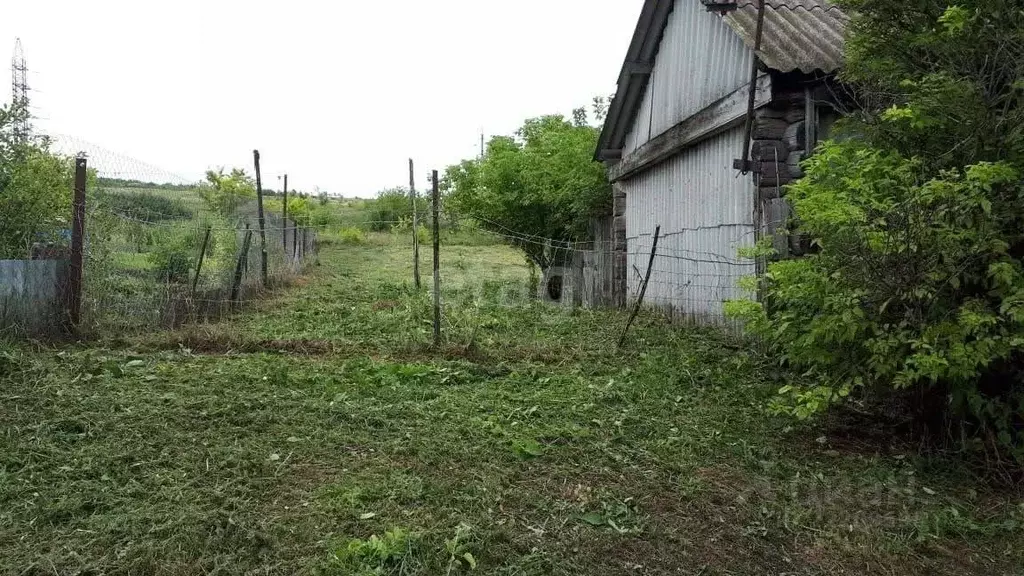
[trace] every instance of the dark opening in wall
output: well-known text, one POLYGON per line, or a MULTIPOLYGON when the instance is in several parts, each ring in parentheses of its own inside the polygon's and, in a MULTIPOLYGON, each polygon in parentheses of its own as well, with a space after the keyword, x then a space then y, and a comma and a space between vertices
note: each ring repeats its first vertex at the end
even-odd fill
POLYGON ((547 279, 546 290, 549 298, 554 301, 560 301, 562 296, 563 284, 563 278, 561 274, 553 274, 547 279))

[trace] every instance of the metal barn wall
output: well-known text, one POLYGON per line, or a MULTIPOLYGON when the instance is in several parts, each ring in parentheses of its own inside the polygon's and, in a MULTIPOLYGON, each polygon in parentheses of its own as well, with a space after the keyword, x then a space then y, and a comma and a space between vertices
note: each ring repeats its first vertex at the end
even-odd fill
POLYGON ((638 147, 722 97, 748 83, 751 69, 752 51, 747 48, 740 37, 718 16, 708 11, 700 0, 676 0, 673 11, 670 15, 644 98, 625 143, 624 154, 635 151, 638 147))
POLYGON ((738 256, 739 247, 754 246, 755 232, 753 223, 754 187, 751 178, 738 175, 732 168, 732 161, 741 154, 744 138, 744 127, 740 126, 706 140, 654 168, 620 183, 627 193, 627 267, 629 300, 635 300, 647 268, 655 227, 661 225, 661 236, 644 304, 664 309, 682 320, 708 324, 729 324, 722 313, 725 300, 751 298, 751 294, 737 288, 739 278, 756 274, 753 261, 738 256))

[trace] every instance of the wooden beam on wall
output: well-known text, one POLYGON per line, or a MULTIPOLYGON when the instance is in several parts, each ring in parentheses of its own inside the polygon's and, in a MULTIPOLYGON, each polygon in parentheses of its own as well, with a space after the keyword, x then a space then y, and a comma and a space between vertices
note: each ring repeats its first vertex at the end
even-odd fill
MULTIPOLYGON (((664 161, 688 147, 698 142, 734 126, 745 118, 747 111, 749 83, 722 98, 652 139, 609 169, 609 180, 614 182, 628 178, 654 165, 664 161)), ((772 96, 770 75, 763 75, 757 79, 755 98, 755 109, 770 104, 772 96)))

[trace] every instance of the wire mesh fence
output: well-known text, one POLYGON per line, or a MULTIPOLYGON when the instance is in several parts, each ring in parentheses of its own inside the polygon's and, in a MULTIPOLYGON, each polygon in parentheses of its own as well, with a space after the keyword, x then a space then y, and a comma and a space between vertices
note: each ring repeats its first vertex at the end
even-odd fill
POLYGON ((37 211, 41 216, 38 222, 22 223, 19 242, 4 243, 6 262, 0 269, 0 332, 30 332, 51 336, 71 330, 80 333, 114 333, 175 326, 218 318, 301 274, 317 254, 318 232, 310 215, 307 198, 293 197, 287 202, 295 208, 287 219, 284 196, 261 189, 257 160, 255 180, 242 170, 207 172, 204 182, 182 177, 120 154, 112 153, 80 141, 57 136, 42 139, 50 144, 40 153, 53 164, 52 176, 39 191, 54 209, 37 211), (60 311, 45 321, 32 321, 51 309, 60 311), (84 146, 72 157, 67 146, 84 146))
MULTIPOLYGON (((163 203, 139 199, 150 193, 99 185, 95 190, 88 217, 83 296, 83 326, 88 329, 136 330, 157 327, 174 327, 186 322, 200 322, 213 320, 260 296, 262 292, 287 283, 302 272, 317 252, 317 231, 270 212, 265 215, 265 248, 260 233, 256 202, 242 202, 225 213, 207 210, 196 205, 183 211, 162 212, 153 208, 163 203), (126 195, 134 195, 135 204, 150 202, 151 206, 134 207, 123 200, 126 195), (269 275, 264 283, 261 271, 265 256, 269 275)), ((173 191, 185 198, 198 193, 197 188, 173 191)))

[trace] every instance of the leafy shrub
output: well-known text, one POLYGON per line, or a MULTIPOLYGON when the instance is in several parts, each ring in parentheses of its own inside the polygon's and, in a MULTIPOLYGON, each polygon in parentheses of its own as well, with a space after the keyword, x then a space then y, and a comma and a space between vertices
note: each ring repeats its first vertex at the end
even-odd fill
POLYGON ((366 239, 364 232, 360 229, 355 227, 347 227, 341 229, 339 235, 339 240, 344 244, 351 244, 356 245, 365 243, 366 239))
MULTIPOLYGON (((381 191, 376 199, 367 201, 370 229, 374 231, 387 231, 394 225, 407 219, 411 223, 413 213, 412 206, 408 192, 400 187, 381 191)), ((417 209, 421 215, 426 215, 428 206, 426 200, 422 198, 417 198, 417 209)))
POLYGON ((169 282, 187 282, 191 271, 194 267, 198 249, 195 234, 191 232, 185 233, 174 231, 169 231, 158 235, 152 250, 148 255, 148 259, 160 281, 169 282))
MULTIPOLYGON (((71 208, 71 191, 74 172, 73 160, 52 154, 44 148, 20 147, 18 151, 10 154, 10 159, 0 157, 0 258, 25 258, 33 242, 62 240, 62 230, 70 230, 71 208)), ((0 131, 6 128, 0 120, 0 131)))
POLYGON ((310 225, 314 227, 322 229, 336 224, 337 220, 329 205, 320 204, 312 208, 310 214, 310 225))
POLYGON ((781 391, 774 408, 804 419, 855 396, 867 407, 898 407, 913 417, 922 432, 937 438, 967 439, 965 446, 1000 450, 1024 462, 1024 186, 1024 116, 1020 96, 1024 65, 1021 58, 992 59, 993 50, 1024 42, 1024 15, 1005 0, 977 0, 946 9, 939 3, 913 2, 915 9, 881 0, 855 0, 857 11, 849 44, 846 79, 858 86, 866 107, 847 122, 846 133, 854 138, 822 145, 805 165, 806 177, 787 189, 802 232, 810 235, 819 252, 802 259, 771 263, 763 280, 764 303, 731 303, 729 311, 747 320, 749 328, 769 342, 775 355, 802 375, 781 391))
POLYGON ((206 174, 207 183, 198 190, 200 195, 211 210, 224 216, 231 216, 244 204, 256 198, 255 182, 244 170, 236 168, 226 174, 223 169, 217 171, 209 170, 206 174))
MULTIPOLYGON (((411 216, 406 216, 401 218, 391 226, 391 232, 400 235, 409 233, 412 228, 412 220, 411 216)), ((431 233, 425 224, 420 224, 417 229, 416 235, 418 242, 423 246, 431 241, 431 233)))

